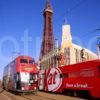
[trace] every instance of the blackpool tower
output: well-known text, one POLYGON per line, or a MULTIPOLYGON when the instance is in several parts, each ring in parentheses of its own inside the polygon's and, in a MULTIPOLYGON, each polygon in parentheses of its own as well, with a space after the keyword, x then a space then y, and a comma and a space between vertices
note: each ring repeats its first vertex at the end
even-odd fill
POLYGON ((52 18, 53 12, 50 2, 50 0, 47 0, 46 2, 46 6, 43 13, 44 19, 44 25, 43 38, 41 46, 40 57, 41 58, 45 55, 47 54, 54 49, 54 38, 53 27, 52 18))

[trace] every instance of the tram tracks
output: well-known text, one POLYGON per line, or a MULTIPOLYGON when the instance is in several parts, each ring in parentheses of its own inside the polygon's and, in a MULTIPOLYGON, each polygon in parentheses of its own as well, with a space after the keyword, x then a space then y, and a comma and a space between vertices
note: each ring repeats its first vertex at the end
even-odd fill
POLYGON ((43 96, 37 92, 32 94, 22 94, 24 95, 15 94, 14 92, 2 90, 1 89, 0 94, 5 96, 7 99, 8 100, 56 100, 56 99, 49 97, 48 97, 44 95, 43 96))
POLYGON ((44 98, 48 100, 57 100, 52 98, 42 96, 38 94, 35 96, 38 96, 44 98))
POLYGON ((14 93, 9 91, 10 92, 3 90, 1 90, 0 93, 1 94, 5 96, 7 97, 5 98, 9 98, 6 100, 17 100, 19 97, 19 100, 20 100, 57 100, 49 97, 47 97, 43 96, 37 93, 29 94, 25 94, 21 95, 17 94, 14 93), (22 98, 23 98, 24 99, 22 99, 22 98))
POLYGON ((55 99, 43 96, 40 95, 36 93, 37 94, 25 94, 21 95, 21 96, 17 94, 18 95, 11 93, 13 92, 4 91, 6 90, 2 90, 1 89, 0 94, 4 95, 7 99, 8 100, 17 100, 19 97, 19 100, 22 100, 23 97, 23 100, 25 99, 26 100, 57 100, 55 99))
POLYGON ((39 95, 40 94, 32 94, 30 95, 26 95, 20 96, 28 100, 57 100, 52 98, 51 98, 39 95))
POLYGON ((17 99, 7 94, 3 93, 2 96, 3 94, 6 98, 7 97, 8 100, 15 100, 17 99))
POLYGON ((2 89, 0 92, 0 94, 4 96, 9 100, 16 100, 16 98, 11 94, 2 89))
POLYGON ((10 92, 2 90, 1 92, 0 90, 0 94, 1 96, 0 100, 3 100, 1 98, 6 98, 4 100, 62 100, 60 99, 64 100, 68 99, 69 100, 78 100, 76 99, 83 100, 87 100, 85 99, 74 98, 72 97, 73 98, 63 96, 61 95, 62 96, 58 95, 54 95, 42 92, 38 92, 33 94, 22 94, 24 95, 15 94, 14 92, 10 92))

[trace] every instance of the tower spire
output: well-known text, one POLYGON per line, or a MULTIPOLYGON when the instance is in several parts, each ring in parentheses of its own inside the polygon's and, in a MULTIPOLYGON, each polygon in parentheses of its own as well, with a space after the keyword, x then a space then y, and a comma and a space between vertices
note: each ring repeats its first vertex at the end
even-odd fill
POLYGON ((50 1, 51 0, 47 0, 46 3, 46 7, 51 6, 50 1))
POLYGON ((47 0, 47 4, 50 4, 50 0, 47 0))
POLYGON ((53 13, 52 6, 51 8, 50 0, 47 0, 46 2, 46 6, 44 12, 48 11, 52 13, 53 13))

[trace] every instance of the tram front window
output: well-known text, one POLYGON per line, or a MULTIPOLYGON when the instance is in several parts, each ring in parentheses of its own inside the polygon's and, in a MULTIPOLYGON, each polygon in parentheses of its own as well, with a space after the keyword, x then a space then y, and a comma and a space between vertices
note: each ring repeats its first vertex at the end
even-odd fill
POLYGON ((28 60, 26 59, 20 59, 20 63, 28 63, 28 60))
POLYGON ((36 62, 33 60, 29 60, 29 64, 34 64, 36 62))
POLYGON ((37 80, 37 74, 30 74, 30 83, 36 82, 37 80))

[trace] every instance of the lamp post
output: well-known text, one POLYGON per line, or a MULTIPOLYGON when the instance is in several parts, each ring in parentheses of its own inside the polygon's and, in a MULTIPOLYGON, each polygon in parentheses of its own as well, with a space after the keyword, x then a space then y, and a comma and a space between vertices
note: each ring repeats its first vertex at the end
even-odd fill
POLYGON ((56 67, 58 67, 58 59, 57 61, 58 54, 59 50, 58 52, 59 46, 58 39, 55 39, 55 47, 56 53, 54 57, 54 62, 56 67))
POLYGON ((100 37, 97 38, 97 42, 98 52, 98 59, 100 59, 100 37))

